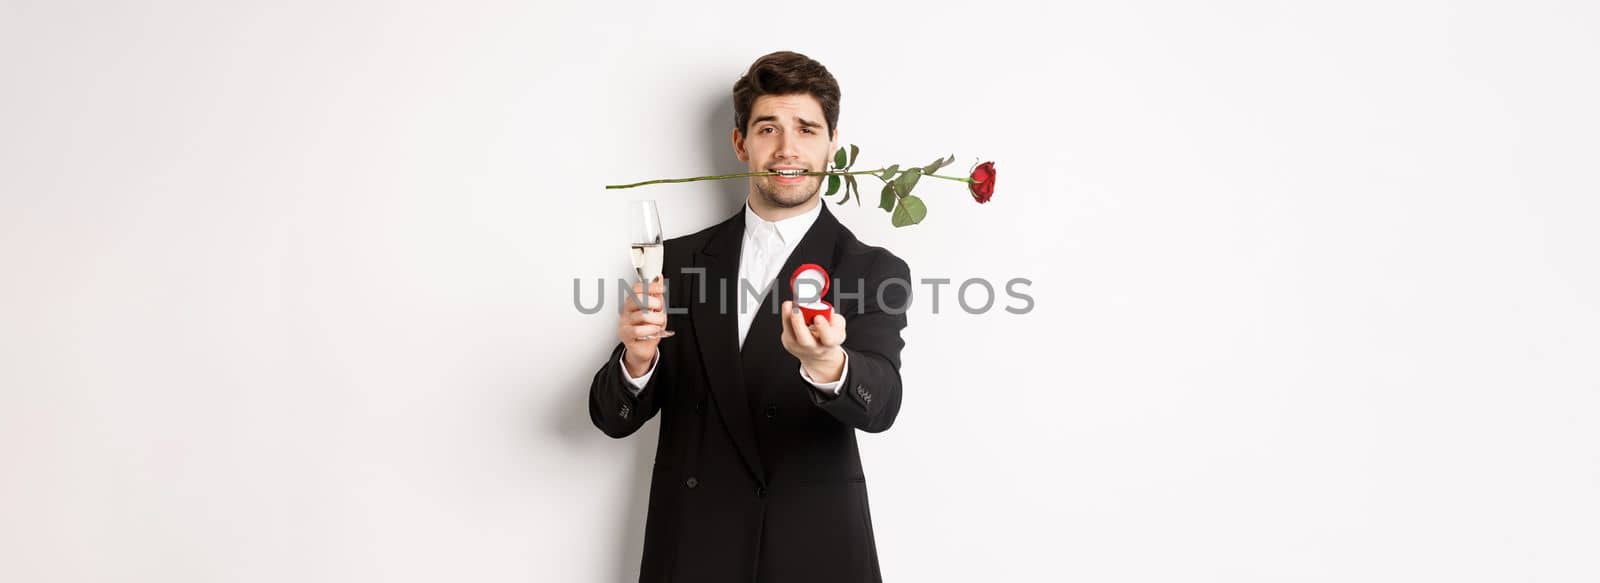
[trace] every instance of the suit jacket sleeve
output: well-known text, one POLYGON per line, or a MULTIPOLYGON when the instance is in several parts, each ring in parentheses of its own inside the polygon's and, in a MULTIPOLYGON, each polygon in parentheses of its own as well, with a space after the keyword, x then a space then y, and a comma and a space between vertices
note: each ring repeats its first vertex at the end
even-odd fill
POLYGON ((840 393, 830 396, 817 391, 808 391, 814 403, 841 422, 861 430, 874 433, 885 431, 893 424, 901 404, 900 352, 905 345, 900 333, 906 326, 912 281, 906 263, 888 252, 881 252, 866 275, 859 311, 843 314, 847 322, 846 339, 842 346, 846 352, 849 364, 840 393))
MULTIPOLYGON (((660 410, 665 379, 670 371, 655 370, 644 387, 635 394, 633 387, 624 376, 618 362, 627 348, 619 341, 614 349, 594 376, 589 393, 589 410, 592 422, 607 435, 614 438, 626 437, 637 430, 660 410)), ((662 343, 658 349, 655 366, 662 367, 667 359, 665 353, 673 343, 662 343)))

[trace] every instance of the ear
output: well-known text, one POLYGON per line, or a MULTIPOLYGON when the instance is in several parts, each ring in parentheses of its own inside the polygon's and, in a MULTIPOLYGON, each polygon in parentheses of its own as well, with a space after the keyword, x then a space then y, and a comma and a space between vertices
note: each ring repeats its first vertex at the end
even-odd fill
POLYGON ((749 162, 749 157, 743 145, 743 136, 741 130, 733 129, 731 137, 732 147, 736 155, 741 162, 749 162))
POLYGON ((827 163, 833 161, 833 155, 839 148, 839 143, 840 133, 838 128, 833 128, 831 132, 832 136, 826 159, 827 163))

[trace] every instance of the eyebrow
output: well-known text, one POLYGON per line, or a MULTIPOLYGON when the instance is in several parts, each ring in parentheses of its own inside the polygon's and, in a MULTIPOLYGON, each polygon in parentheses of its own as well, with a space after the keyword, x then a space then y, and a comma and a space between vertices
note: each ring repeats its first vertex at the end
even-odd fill
MULTIPOLYGON (((795 118, 801 126, 808 127, 821 128, 823 124, 797 117, 795 118)), ((775 122, 779 119, 774 115, 764 115, 755 119, 750 123, 753 125, 766 121, 771 121, 775 122)))

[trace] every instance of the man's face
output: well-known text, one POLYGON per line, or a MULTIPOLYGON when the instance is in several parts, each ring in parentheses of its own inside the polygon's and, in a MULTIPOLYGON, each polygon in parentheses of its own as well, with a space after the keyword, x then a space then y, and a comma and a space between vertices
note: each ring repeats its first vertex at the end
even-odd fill
MULTIPOLYGON (((733 135, 734 149, 740 160, 745 162, 750 172, 776 171, 782 169, 796 169, 812 172, 824 172, 835 147, 836 132, 831 133, 826 126, 820 104, 809 94, 765 95, 758 97, 752 105, 748 126, 744 134, 736 130, 733 135)), ((804 204, 820 191, 823 176, 782 177, 778 176, 751 177, 752 191, 774 207, 789 208, 804 204)))

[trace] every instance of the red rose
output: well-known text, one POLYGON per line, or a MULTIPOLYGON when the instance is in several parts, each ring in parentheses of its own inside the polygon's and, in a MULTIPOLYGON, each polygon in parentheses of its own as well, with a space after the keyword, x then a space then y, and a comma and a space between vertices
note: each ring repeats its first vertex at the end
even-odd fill
POLYGON ((986 203, 992 198, 996 173, 993 160, 979 165, 972 172, 970 178, 969 189, 977 203, 986 203))

